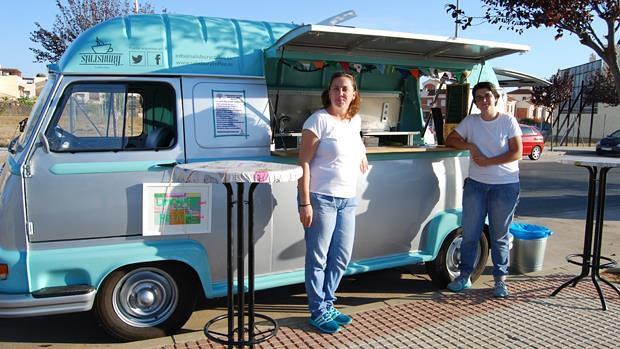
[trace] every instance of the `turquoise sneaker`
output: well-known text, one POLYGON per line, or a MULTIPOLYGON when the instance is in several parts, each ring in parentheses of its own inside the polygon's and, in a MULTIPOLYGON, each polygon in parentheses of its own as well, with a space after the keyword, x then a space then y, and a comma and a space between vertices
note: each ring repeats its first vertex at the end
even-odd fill
POLYGON ((340 326, 337 322, 333 320, 331 312, 326 311, 318 317, 309 319, 309 324, 318 330, 323 333, 332 334, 337 332, 340 330, 340 326))
POLYGON ((352 317, 342 313, 339 311, 334 307, 329 307, 328 312, 331 316, 333 321, 334 321, 339 324, 338 325, 342 326, 351 324, 353 322, 352 317))
POLYGON ((509 296, 508 288, 505 282, 503 281, 495 281, 494 288, 494 297, 497 298, 505 298, 509 296))
POLYGON ((469 276, 467 277, 463 277, 459 276, 453 281, 448 284, 447 287, 450 291, 455 292, 457 293, 469 288, 472 286, 471 280, 469 276))

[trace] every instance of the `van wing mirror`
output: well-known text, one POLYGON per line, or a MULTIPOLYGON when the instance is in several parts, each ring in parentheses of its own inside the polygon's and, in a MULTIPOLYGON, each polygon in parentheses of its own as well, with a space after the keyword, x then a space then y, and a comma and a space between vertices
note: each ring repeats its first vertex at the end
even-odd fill
POLYGON ((23 132, 27 123, 28 119, 29 118, 26 118, 22 119, 22 120, 18 122, 19 128, 19 132, 23 132))
POLYGON ((17 143, 19 137, 16 137, 12 139, 8 145, 7 150, 10 154, 15 154, 15 147, 17 143))

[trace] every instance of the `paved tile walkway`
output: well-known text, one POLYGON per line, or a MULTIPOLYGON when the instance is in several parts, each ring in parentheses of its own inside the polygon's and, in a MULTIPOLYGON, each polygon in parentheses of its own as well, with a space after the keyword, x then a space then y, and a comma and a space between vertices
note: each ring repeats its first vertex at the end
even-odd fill
MULTIPOLYGON (((436 292, 419 295, 375 309, 354 314, 354 323, 345 327, 336 335, 319 334, 303 321, 282 321, 277 336, 255 347, 259 348, 538 348, 542 347, 563 348, 618 348, 620 341, 620 296, 607 285, 602 286, 608 302, 608 311, 602 311, 596 290, 589 279, 582 280, 576 287, 567 287, 554 297, 549 296, 554 289, 569 279, 569 275, 546 275, 510 277, 511 298, 500 300, 492 298, 491 284, 487 288, 467 290, 464 294, 436 292)), ((159 348, 223 348, 206 339, 186 342, 159 348)))

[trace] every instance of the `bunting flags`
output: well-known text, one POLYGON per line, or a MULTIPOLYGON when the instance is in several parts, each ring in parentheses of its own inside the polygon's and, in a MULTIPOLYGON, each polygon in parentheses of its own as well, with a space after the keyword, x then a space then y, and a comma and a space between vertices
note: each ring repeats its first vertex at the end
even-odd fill
POLYGON ((306 61, 299 61, 299 65, 300 63, 301 65, 302 66, 304 70, 309 71, 311 68, 311 63, 306 61))
POLYGON ((314 61, 312 62, 315 68, 319 69, 323 69, 325 65, 325 62, 323 61, 314 61))
POLYGON ((329 62, 321 60, 307 61, 300 60, 296 61, 289 61, 281 58, 281 62, 291 68, 301 72, 313 72, 323 70, 327 67, 337 65, 344 71, 348 73, 359 74, 376 70, 383 75, 389 75, 397 72, 403 80, 410 76, 419 80, 421 76, 428 76, 444 80, 451 80, 462 74, 456 73, 429 68, 424 67, 420 68, 401 67, 376 63, 378 64, 367 64, 341 61, 335 62, 329 62))
POLYGON ((400 74, 402 76, 400 77, 404 79, 405 78, 409 75, 409 71, 406 69, 400 68, 396 68, 396 69, 400 74))
POLYGON ((385 70, 385 65, 383 64, 375 64, 376 69, 382 74, 384 74, 385 70))

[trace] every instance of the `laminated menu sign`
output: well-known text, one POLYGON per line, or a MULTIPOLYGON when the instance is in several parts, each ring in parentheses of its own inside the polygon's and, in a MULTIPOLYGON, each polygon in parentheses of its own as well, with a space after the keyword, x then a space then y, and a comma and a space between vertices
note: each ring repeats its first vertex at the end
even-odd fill
POLYGON ((143 235, 165 235, 176 234, 207 233, 211 231, 211 184, 157 183, 143 183, 143 235))
POLYGON ((219 91, 213 90, 214 130, 214 137, 233 136, 247 136, 247 118, 245 106, 245 91, 219 91))

